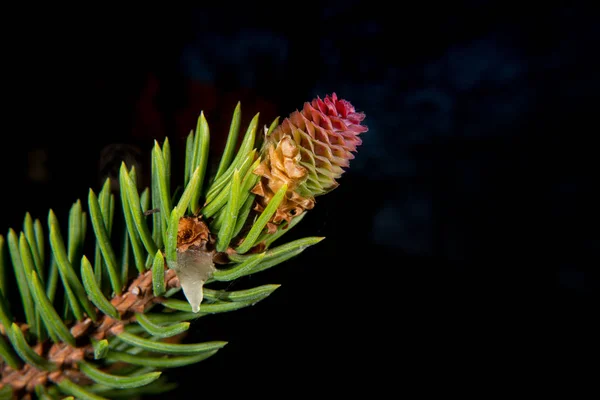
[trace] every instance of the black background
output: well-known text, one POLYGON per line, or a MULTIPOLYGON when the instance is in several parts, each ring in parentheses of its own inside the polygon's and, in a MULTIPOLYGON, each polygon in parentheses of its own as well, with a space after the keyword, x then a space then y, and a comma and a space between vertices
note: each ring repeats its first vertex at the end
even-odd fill
POLYGON ((154 141, 170 137, 175 156, 201 110, 205 110, 217 155, 235 102, 241 100, 245 123, 259 110, 262 125, 302 107, 303 102, 334 92, 366 113, 364 142, 339 188, 323 198, 288 238, 315 235, 328 238, 285 264, 245 280, 240 286, 269 283, 283 284, 270 298, 252 308, 199 320, 192 328, 193 339, 230 341, 218 355, 200 364, 167 372, 180 386, 171 396, 202 395, 206 390, 226 398, 238 394, 287 397, 301 393, 330 395, 389 389, 400 394, 413 389, 445 388, 448 382, 464 390, 484 378, 500 379, 502 385, 488 387, 491 392, 542 370, 562 376, 593 359, 597 348, 598 234, 597 156, 599 68, 597 12, 582 4, 513 6, 505 2, 452 2, 452 7, 431 3, 419 7, 355 1, 319 3, 206 6, 173 10, 57 10, 6 13, 3 41, 1 165, 3 209, 0 226, 20 227, 25 210, 45 221, 49 206, 66 222, 68 208, 76 198, 86 199, 88 187, 99 190, 101 150, 110 143, 129 143, 142 150, 144 164, 154 141))

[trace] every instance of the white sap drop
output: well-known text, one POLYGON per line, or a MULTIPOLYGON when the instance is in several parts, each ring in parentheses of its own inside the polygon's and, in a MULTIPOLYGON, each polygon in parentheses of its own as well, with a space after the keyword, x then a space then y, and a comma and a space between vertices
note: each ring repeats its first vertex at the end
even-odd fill
POLYGON ((211 278, 216 269, 212 260, 212 255, 189 247, 185 252, 177 252, 177 263, 172 262, 168 263, 169 267, 174 270, 178 277, 185 296, 194 313, 199 312, 201 303, 203 299, 203 286, 206 281, 211 278))

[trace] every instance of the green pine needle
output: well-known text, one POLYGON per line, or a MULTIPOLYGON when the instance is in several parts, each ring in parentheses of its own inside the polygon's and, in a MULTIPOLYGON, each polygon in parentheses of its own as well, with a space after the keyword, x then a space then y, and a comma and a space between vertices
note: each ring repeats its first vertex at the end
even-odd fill
POLYGON ((12 348, 2 335, 0 335, 0 355, 3 360, 13 369, 18 370, 21 366, 21 362, 16 354, 14 353, 12 348))
POLYGON ((148 333, 153 336, 159 338, 166 338, 171 337, 186 331, 189 327, 189 322, 182 322, 167 326, 155 324, 151 321, 148 317, 141 313, 136 313, 136 320, 141 327, 148 333))
POLYGON ((135 365, 152 367, 157 368, 175 368, 197 363, 206 359, 212 356, 218 352, 218 348, 217 350, 208 351, 189 356, 156 357, 135 355, 129 353, 114 351, 109 352, 107 357, 108 361, 123 362, 135 365))
POLYGON ((95 279, 91 265, 87 258, 84 256, 81 263, 81 270, 82 282, 91 301, 99 310, 115 319, 120 319, 118 311, 103 294, 95 279))
POLYGON ((30 346, 27 342, 23 333, 17 324, 13 323, 10 327, 10 333, 9 335, 12 343, 15 350, 22 359, 29 364, 40 370, 51 371, 55 370, 57 367, 51 362, 37 354, 30 346))
POLYGON ((200 194, 201 196, 202 185, 207 167, 209 146, 210 138, 209 127, 203 112, 201 112, 197 125, 194 143, 194 153, 193 170, 198 169, 198 184, 194 186, 194 190, 191 195, 191 199, 189 203, 189 210, 192 215, 198 213, 200 194))
POLYGON ((202 176, 202 172, 200 167, 196 167, 189 182, 181 196, 177 204, 176 208, 179 210, 177 215, 181 218, 184 214, 186 209, 190 203, 194 194, 194 193, 198 191, 201 183, 202 176))
POLYGON ((122 285, 117 268, 116 256, 111 245, 110 239, 107 228, 102 217, 102 214, 98 200, 93 190, 91 188, 89 191, 88 203, 90 208, 90 213, 93 229, 97 238, 97 242, 100 248, 103 257, 104 265, 107 267, 110 280, 113 291, 118 295, 122 293, 122 285))
POLYGON ((268 222, 275 213, 287 191, 287 184, 283 184, 271 199, 257 220, 253 225, 246 237, 244 241, 236 250, 238 253, 243 254, 250 250, 256 243, 256 241, 268 222))
POLYGON ((132 216, 138 233, 147 253, 151 254, 155 254, 157 250, 157 247, 154 241, 150 230, 144 218, 140 197, 135 183, 129 175, 124 163, 122 163, 121 168, 120 183, 122 190, 126 191, 128 201, 132 216))
POLYGON ((188 354, 194 354, 219 349, 225 346, 228 342, 216 341, 194 344, 178 344, 159 342, 154 341, 137 336, 127 332, 122 332, 117 337, 122 341, 130 345, 139 347, 145 350, 159 353, 179 355, 188 354))
MULTIPOLYGON (((130 206, 129 197, 126 190, 121 190, 121 201, 127 232, 127 236, 129 239, 133 252, 135 265, 139 273, 143 273, 145 270, 145 266, 144 249, 137 230, 135 224, 130 206)), ((120 172, 121 176, 126 173, 126 169, 122 165, 120 172)), ((121 180, 125 180, 124 176, 121 180)), ((125 273, 121 274, 125 276, 125 273)))
MULTIPOLYGON (((163 153, 160 148, 159 144, 155 140, 155 145, 152 154, 152 196, 154 201, 153 206, 159 209, 159 213, 157 213, 163 220, 168 221, 171 210, 171 204, 169 191, 168 178, 166 171, 167 168, 163 153)), ((162 226, 155 221, 155 227, 162 226)))
POLYGON ((35 312, 33 300, 28 286, 27 277, 22 261, 19 248, 17 236, 14 230, 10 228, 8 238, 8 245, 10 254, 12 261, 14 272, 24 311, 26 321, 30 328, 34 329, 36 324, 35 319, 35 312))
POLYGON ((193 172, 194 148, 194 133, 192 129, 187 137, 185 151, 185 155, 184 178, 184 185, 188 186, 187 185, 191 176, 193 172))
POLYGON ((56 384, 64 393, 72 395, 77 399, 86 400, 107 400, 107 398, 99 396, 89 391, 73 382, 67 378, 64 378, 56 384))
POLYGON ((68 259, 62 239, 60 235, 58 224, 56 217, 52 211, 50 218, 53 222, 51 224, 51 232, 50 236, 51 246, 57 262, 60 275, 64 286, 68 293, 71 306, 77 319, 81 320, 83 317, 78 306, 81 305, 89 317, 95 321, 95 311, 88 299, 84 288, 68 259))
POLYGON ((234 172, 227 205, 223 224, 219 232, 216 247, 218 251, 222 252, 227 249, 232 238, 234 229, 236 225, 239 208, 240 199, 241 195, 240 190, 240 182, 239 171, 235 170, 234 172))
POLYGON ((48 275, 49 275, 46 292, 48 297, 52 303, 55 298, 58 282, 58 275, 59 277, 58 267, 54 256, 51 256, 50 267, 48 275))
POLYGON ((96 340, 92 338, 91 340, 94 350, 94 359, 98 360, 101 359, 105 358, 108 353, 109 349, 109 344, 107 339, 97 340, 96 340))
POLYGON ((6 271, 8 262, 7 257, 4 236, 0 235, 0 294, 6 295, 7 291, 6 271))
POLYGON ((38 306, 46 326, 49 328, 51 337, 55 343, 59 342, 56 336, 68 344, 72 347, 75 347, 75 340, 69 330, 65 325, 52 305, 45 292, 36 271, 30 271, 32 291, 34 298, 38 306))
POLYGON ((109 387, 121 389, 135 388, 146 385, 154 381, 160 377, 161 372, 152 372, 141 375, 128 377, 109 374, 94 367, 92 364, 85 361, 79 361, 78 365, 83 373, 96 382, 109 387))
POLYGON ((36 239, 34 225, 33 220, 30 214, 26 213, 23 230, 27 243, 30 248, 34 263, 36 271, 42 276, 44 276, 43 271, 43 265, 42 260, 36 239))
POLYGON ((165 275, 164 258, 160 250, 156 252, 152 268, 152 272, 153 290, 154 296, 160 296, 164 294, 166 290, 165 287, 165 275))
MULTIPOLYGON (((44 229, 40 220, 36 219, 34 223, 34 232, 36 245, 40 259, 43 265, 45 259, 45 246, 44 229)), ((85 222, 85 217, 81 219, 85 222)), ((85 231, 85 229, 82 230, 85 231)))
POLYGON ((215 290, 205 289, 204 293, 206 298, 212 301, 244 302, 262 300, 271 294, 280 287, 280 285, 268 284, 249 289, 234 291, 215 290))
POLYGON ((163 154, 162 152, 164 163, 164 174, 166 178, 166 191, 170 193, 170 188, 171 166, 171 149, 168 137, 166 137, 163 143, 163 154))
POLYGON ((216 173, 214 179, 218 179, 225 171, 229 166, 231 162, 237 142, 239 134, 241 122, 241 105, 239 101, 235 108, 228 135, 226 144, 216 173))

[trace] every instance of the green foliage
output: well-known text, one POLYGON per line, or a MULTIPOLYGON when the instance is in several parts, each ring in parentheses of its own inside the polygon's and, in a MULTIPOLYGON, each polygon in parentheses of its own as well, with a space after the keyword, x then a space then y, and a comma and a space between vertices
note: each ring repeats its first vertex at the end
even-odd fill
MULTIPOLYGON (((45 399, 65 398, 67 394, 79 399, 97 399, 138 396, 148 393, 161 393, 174 387, 160 374, 163 369, 180 367, 200 362, 216 354, 227 343, 222 341, 195 343, 168 343, 161 340, 187 332, 191 321, 207 315, 235 311, 266 299, 280 285, 264 285, 249 289, 230 292, 209 287, 221 281, 230 281, 265 270, 299 254, 322 239, 318 237, 304 238, 269 249, 271 244, 301 220, 304 215, 294 219, 288 228, 267 235, 265 227, 285 195, 285 186, 278 191, 261 214, 253 216, 254 194, 250 193, 259 178, 252 172, 261 161, 256 148, 259 113, 252 119, 236 152, 241 122, 241 107, 239 102, 234 111, 227 141, 214 175, 208 177, 210 132, 206 117, 201 113, 195 130, 187 138, 181 191, 172 190, 171 151, 167 138, 161 146, 156 140, 151 152, 151 183, 149 188, 138 189, 135 169, 122 164, 119 177, 120 193, 115 196, 107 179, 98 194, 90 187, 86 205, 79 200, 73 203, 68 216, 68 223, 61 227, 58 216, 50 209, 46 227, 27 212, 21 233, 9 228, 6 238, 0 234, 0 321, 3 333, 0 337, 0 370, 7 368, 18 370, 27 363, 41 371, 55 371, 58 367, 49 355, 41 351, 41 342, 47 342, 46 349, 53 344, 74 348, 87 347, 86 357, 73 366, 95 383, 83 386, 63 376, 48 375, 48 385, 35 387, 35 396, 45 399), (187 214, 203 216, 216 238, 216 251, 223 252, 234 247, 229 264, 217 269, 207 283, 199 313, 194 313, 189 303, 175 297, 180 288, 168 288, 165 279, 168 267, 177 263, 177 237, 179 220, 187 214), (112 299, 125 293, 133 293, 130 279, 148 272, 152 277, 151 294, 162 299, 159 306, 151 305, 143 312, 129 313, 126 320, 112 299), (100 339, 84 334, 78 336, 72 328, 84 323, 99 324, 106 318, 129 325, 100 339), (261 241, 267 249, 255 255, 248 252, 261 241), (113 234, 116 219, 122 222, 123 234, 113 234), (151 207, 153 211, 150 218, 146 213, 151 207)), ((0 398, 10 398, 12 391, 10 384, 0 388, 0 398)), ((278 125, 277 118, 269 127, 267 135, 278 125)))

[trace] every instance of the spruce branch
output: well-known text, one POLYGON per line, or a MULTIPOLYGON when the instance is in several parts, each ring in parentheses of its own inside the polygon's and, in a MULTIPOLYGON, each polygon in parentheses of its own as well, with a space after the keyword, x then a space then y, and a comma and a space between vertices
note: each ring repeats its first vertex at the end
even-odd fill
POLYGON ((198 363, 214 355, 228 343, 218 340, 187 344, 186 332, 199 317, 239 310, 268 298, 280 286, 272 283, 237 291, 220 290, 217 283, 233 281, 283 263, 321 241, 323 237, 307 237, 274 246, 282 236, 300 222, 314 205, 316 197, 332 191, 360 142, 359 135, 368 129, 360 123, 365 116, 335 94, 306 104, 280 124, 278 117, 258 135, 259 113, 253 117, 236 152, 241 125, 241 104, 235 107, 225 148, 213 176, 208 175, 210 130, 203 112, 186 140, 183 185, 172 191, 171 147, 167 138, 162 144, 155 141, 150 154, 151 170, 150 187, 138 188, 136 170, 122 163, 119 173, 119 194, 112 193, 108 178, 98 193, 90 187, 86 203, 78 199, 72 205, 65 225, 51 209, 45 226, 27 212, 20 233, 11 228, 0 240, 0 399, 29 398, 53 399, 64 398, 99 399, 161 393, 174 388, 162 374, 163 370, 198 363))

